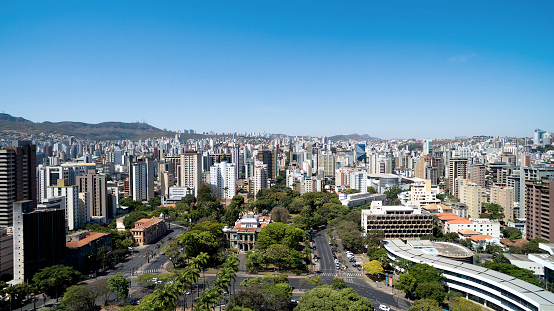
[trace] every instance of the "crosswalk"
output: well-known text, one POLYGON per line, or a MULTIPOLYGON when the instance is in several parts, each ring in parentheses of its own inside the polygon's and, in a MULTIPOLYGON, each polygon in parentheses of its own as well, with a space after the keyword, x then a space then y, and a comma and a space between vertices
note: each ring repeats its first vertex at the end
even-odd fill
MULTIPOLYGON (((331 273, 325 272, 320 274, 323 276, 331 277, 335 277, 344 276, 344 274, 331 273)), ((362 274, 360 273, 346 273, 346 277, 350 278, 355 277, 362 277, 362 274)))
POLYGON ((162 272, 162 270, 160 269, 150 269, 146 270, 142 270, 132 271, 132 274, 130 271, 126 272, 124 272, 121 274, 125 277, 136 276, 149 273, 156 274, 158 274, 162 272))

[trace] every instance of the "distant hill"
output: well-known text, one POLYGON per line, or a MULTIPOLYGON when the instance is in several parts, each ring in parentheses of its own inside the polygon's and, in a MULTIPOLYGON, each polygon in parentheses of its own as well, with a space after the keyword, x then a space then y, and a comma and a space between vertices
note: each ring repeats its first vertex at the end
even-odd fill
POLYGON ((337 135, 329 137, 329 140, 333 141, 348 140, 360 140, 358 141, 365 140, 381 140, 380 138, 372 137, 367 134, 359 135, 361 134, 351 134, 349 135, 337 135))
MULTIPOLYGON (((8 114, 0 113, 0 132, 17 132, 26 134, 55 133, 65 135, 74 136, 79 138, 95 140, 143 139, 151 137, 172 136, 176 134, 173 132, 165 131, 144 123, 105 122, 97 124, 91 124, 79 122, 71 122, 67 121, 61 122, 50 122, 36 123, 20 117, 14 117, 8 114)), ((204 135, 194 134, 188 134, 194 136, 202 137, 204 135)))

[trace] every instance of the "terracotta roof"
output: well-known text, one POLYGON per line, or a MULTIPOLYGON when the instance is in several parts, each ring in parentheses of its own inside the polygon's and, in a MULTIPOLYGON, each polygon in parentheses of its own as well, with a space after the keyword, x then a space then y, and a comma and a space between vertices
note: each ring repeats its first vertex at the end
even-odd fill
POLYGON ((109 235, 109 233, 90 232, 90 234, 85 238, 78 241, 74 241, 66 242, 66 247, 69 248, 78 248, 83 246, 97 239, 99 239, 105 236, 109 235))
POLYGON ((471 240, 476 241, 485 241, 493 238, 492 236, 488 235, 473 235, 469 238, 471 238, 471 240))
POLYGON ((461 218, 463 219, 450 220, 446 221, 450 224, 472 224, 472 223, 469 219, 465 219, 461 218))
POLYGON ((465 235, 479 235, 479 233, 473 230, 469 229, 465 229, 461 230, 458 230, 458 233, 465 235))
POLYGON ((163 220, 157 217, 154 217, 150 219, 148 218, 141 219, 135 222, 135 229, 142 228, 146 228, 159 222, 163 220), (141 225, 143 226, 140 226, 141 225))

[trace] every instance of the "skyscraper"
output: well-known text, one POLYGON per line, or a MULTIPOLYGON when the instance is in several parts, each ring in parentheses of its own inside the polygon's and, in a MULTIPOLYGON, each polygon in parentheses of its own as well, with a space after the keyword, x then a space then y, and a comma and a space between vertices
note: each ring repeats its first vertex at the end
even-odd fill
POLYGON ((36 207, 37 201, 36 176, 36 146, 27 141, 14 141, 11 147, 0 149, 0 227, 11 227, 13 224, 13 202, 25 200, 31 200, 36 207))

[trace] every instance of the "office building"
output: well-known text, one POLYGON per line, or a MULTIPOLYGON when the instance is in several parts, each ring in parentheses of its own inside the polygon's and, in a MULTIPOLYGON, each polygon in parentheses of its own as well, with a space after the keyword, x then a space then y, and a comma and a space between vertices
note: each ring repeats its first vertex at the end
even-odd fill
POLYGON ((427 139, 423 140, 423 155, 425 155, 432 154, 433 148, 432 140, 430 139, 427 139))
POLYGON ((6 228, 1 228, 0 231, 0 279, 6 281, 13 279, 13 227, 8 227, 6 228))
POLYGON ((11 227, 13 224, 13 202, 25 200, 31 200, 35 206, 37 202, 36 175, 36 146, 27 141, 14 141, 10 147, 0 149, 0 227, 11 227))
POLYGON ((493 310, 508 311, 549 311, 554 309, 554 294, 539 287, 505 274, 479 266, 446 258, 442 258, 433 253, 427 253, 422 249, 414 249, 399 239, 390 239, 382 241, 390 259, 402 258, 415 264, 424 263, 443 271, 444 282, 449 292, 456 292, 461 293, 463 297, 485 306, 493 310))
POLYGON ((433 228, 433 216, 416 205, 398 206, 383 206, 381 201, 372 201, 369 209, 361 211, 361 224, 363 232, 367 234, 368 231, 375 230, 383 230, 385 233, 385 238, 415 238, 432 234, 433 228))
MULTIPOLYGON (((263 163, 263 164, 267 165, 267 169, 268 179, 274 181, 278 175, 278 166, 276 156, 276 152, 269 150, 258 150, 257 153, 256 160, 263 163)), ((300 164, 303 162, 299 162, 300 164)))
POLYGON ((29 200, 25 201, 19 201, 14 203, 14 221, 13 225, 14 233, 14 279, 15 283, 29 282, 37 271, 44 268, 65 263, 66 258, 65 239, 66 230, 65 213, 63 209, 34 209, 34 203, 29 200))

